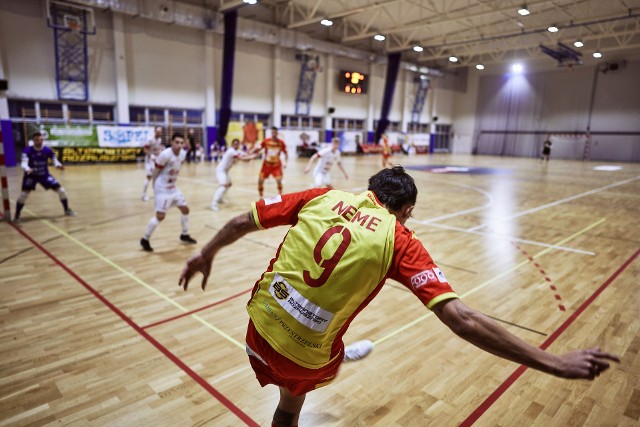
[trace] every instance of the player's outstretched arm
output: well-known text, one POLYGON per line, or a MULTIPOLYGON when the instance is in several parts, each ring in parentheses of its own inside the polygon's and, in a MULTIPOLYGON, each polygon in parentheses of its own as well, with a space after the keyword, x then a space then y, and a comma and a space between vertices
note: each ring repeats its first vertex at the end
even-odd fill
POLYGON ((453 299, 437 304, 433 309, 434 313, 455 333, 462 338, 480 348, 495 355, 559 377, 574 379, 593 379, 610 367, 608 361, 620 362, 617 356, 604 352, 597 348, 573 351, 563 355, 557 356, 529 344, 515 336, 481 313, 467 306, 457 299, 453 299))
POLYGON ((310 158, 308 162, 306 168, 305 166, 304 172, 305 174, 309 172, 314 161, 319 157, 318 153, 314 153, 310 158))
POLYGON ((196 272, 201 272, 203 276, 201 285, 203 290, 205 290, 208 278, 210 273, 213 260, 217 252, 224 247, 233 243, 250 232, 260 230, 253 219, 253 214, 250 212, 238 216, 227 222, 223 227, 204 247, 199 254, 194 255, 187 260, 179 279, 179 284, 186 292, 189 282, 196 272))

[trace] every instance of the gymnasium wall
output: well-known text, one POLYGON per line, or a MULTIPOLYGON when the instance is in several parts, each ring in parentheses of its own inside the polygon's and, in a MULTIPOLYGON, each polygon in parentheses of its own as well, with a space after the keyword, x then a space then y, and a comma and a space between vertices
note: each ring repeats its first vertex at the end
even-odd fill
POLYGON ((476 109, 474 148, 476 153, 483 154, 534 157, 539 156, 546 133, 586 132, 589 122, 590 108, 593 101, 591 117, 591 139, 590 160, 640 161, 640 98, 635 94, 640 93, 640 59, 630 59, 622 66, 622 60, 615 61, 621 64, 618 70, 605 72, 596 71, 596 65, 587 65, 571 69, 558 69, 514 75, 488 75, 480 77, 476 109))

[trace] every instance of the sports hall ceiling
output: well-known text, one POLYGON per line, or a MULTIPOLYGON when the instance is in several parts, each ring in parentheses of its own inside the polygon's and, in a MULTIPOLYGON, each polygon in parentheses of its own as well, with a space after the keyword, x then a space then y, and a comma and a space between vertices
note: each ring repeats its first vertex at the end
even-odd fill
POLYGON ((598 61, 618 61, 640 56, 640 0, 67 0, 79 4, 126 13, 174 24, 221 30, 223 13, 236 9, 241 20, 237 36, 298 49, 382 61, 388 53, 400 52, 406 63, 441 70, 463 66, 499 64, 520 60, 556 65, 557 61, 542 51, 541 45, 559 51, 559 42, 583 56, 575 56, 586 64, 598 61), (592 56, 597 50, 604 56, 597 60, 592 56), (332 25, 323 26, 321 20, 331 21, 332 25), (519 9, 527 9, 528 15, 519 14, 519 9), (452 55, 459 59, 455 63, 448 60, 452 55), (549 32, 549 26, 556 26, 557 32, 549 32), (576 41, 582 41, 583 47, 574 47, 576 41), (385 36, 383 41, 375 40, 374 36, 385 36))
POLYGON ((254 5, 247 5, 241 0, 207 1, 220 12, 239 6, 239 16, 249 20, 254 20, 305 33, 313 38, 381 55, 402 51, 403 60, 420 65, 436 68, 507 62, 516 59, 537 59, 555 62, 552 58, 541 52, 540 44, 556 49, 558 41, 583 54, 584 62, 593 61, 592 53, 599 49, 606 58, 623 58, 627 55, 640 54, 640 0, 347 0, 260 0, 254 5), (448 58, 453 55, 460 59, 457 64, 451 63, 448 58), (524 7, 530 12, 526 17, 517 12, 524 7), (333 22, 331 26, 320 25, 324 18, 333 22), (572 44, 579 39, 584 47, 577 48, 572 44), (559 30, 554 33, 547 31, 552 24, 559 30), (383 41, 373 40, 377 34, 385 36, 383 41), (421 52, 414 51, 415 45, 424 48, 421 52))

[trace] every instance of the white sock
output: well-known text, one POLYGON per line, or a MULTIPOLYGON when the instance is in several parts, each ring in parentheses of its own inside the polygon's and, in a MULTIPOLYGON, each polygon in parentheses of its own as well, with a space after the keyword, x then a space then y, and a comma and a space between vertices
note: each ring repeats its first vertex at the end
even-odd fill
POLYGON ((181 218, 182 232, 182 234, 188 234, 189 217, 188 214, 186 215, 183 214, 181 218))
POLYGON ((146 195, 147 193, 147 191, 150 180, 148 177, 146 177, 143 186, 143 193, 141 194, 146 195))
POLYGON ((217 205, 222 198, 225 193, 227 189, 227 187, 223 186, 219 186, 214 196, 212 204, 217 205))
POLYGON ((145 233, 143 237, 148 240, 149 240, 152 234, 156 228, 158 226, 159 222, 156 216, 153 216, 151 220, 149 222, 145 233))

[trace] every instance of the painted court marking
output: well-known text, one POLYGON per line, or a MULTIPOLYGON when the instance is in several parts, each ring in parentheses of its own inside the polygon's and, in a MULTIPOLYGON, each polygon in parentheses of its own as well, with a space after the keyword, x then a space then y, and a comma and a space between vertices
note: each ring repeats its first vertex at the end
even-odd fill
MULTIPOLYGON (((528 264, 530 261, 527 259, 488 280, 459 296, 462 299, 482 289, 505 276, 528 264)), ((374 344, 377 345, 408 329, 434 315, 432 311, 429 312, 393 331, 375 341, 374 344)), ((593 228, 605 222, 604 218, 601 219, 558 242, 558 246, 587 232, 593 228)), ((552 251, 554 248, 550 247, 539 252, 533 256, 534 260, 552 251)))
MULTIPOLYGON (((559 200, 524 211, 518 213, 507 217, 495 219, 492 223, 503 222, 546 209, 555 206, 574 200, 594 194, 622 185, 632 182, 636 180, 640 179, 640 175, 635 177, 631 178, 592 190, 585 192, 559 200)), ((490 224, 482 224, 466 229, 469 231, 473 231, 490 226, 490 224)))
MULTIPOLYGON (((191 311, 148 284, 130 272, 95 250, 77 239, 58 227, 46 220, 39 220, 43 223, 66 238, 82 248, 113 268, 117 270, 138 284, 155 294, 167 302, 185 313, 191 311)), ((192 317, 205 326, 229 341, 244 351, 245 345, 235 339, 196 314, 191 314, 192 317)), ((15 228, 19 230, 19 228, 12 224, 15 228)))
POLYGON ((180 359, 126 315, 106 298, 102 295, 50 252, 38 243, 25 232, 15 225, 11 224, 12 227, 58 265, 62 269, 73 278, 95 297, 125 322, 140 335, 168 358, 172 362, 188 375, 242 421, 248 426, 259 427, 259 424, 251 418, 199 375, 180 359))
MULTIPOLYGON (((640 254, 640 249, 639 249, 628 259, 590 296, 572 315, 541 344, 539 348, 546 350, 593 302, 640 254)), ((525 371, 528 367, 521 365, 484 401, 459 425, 462 427, 467 427, 473 425, 508 389, 525 371)))

